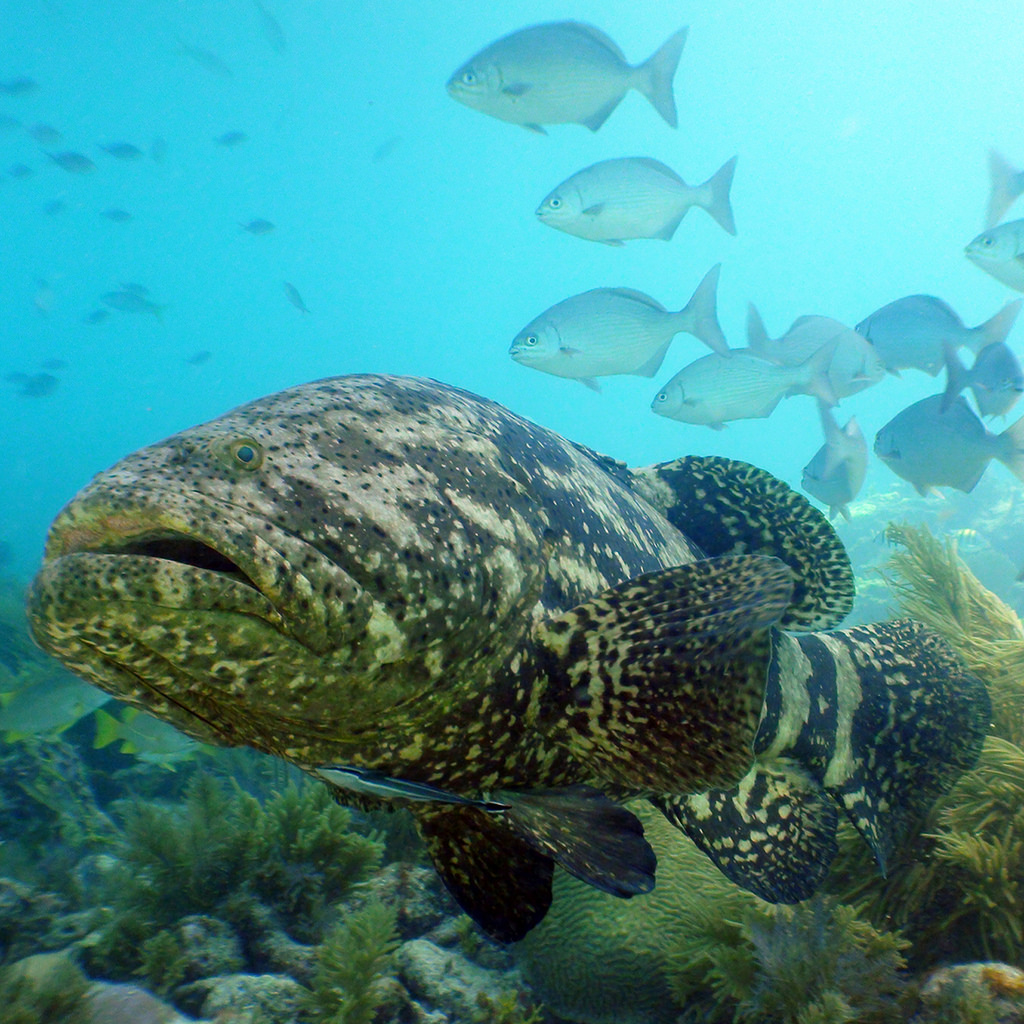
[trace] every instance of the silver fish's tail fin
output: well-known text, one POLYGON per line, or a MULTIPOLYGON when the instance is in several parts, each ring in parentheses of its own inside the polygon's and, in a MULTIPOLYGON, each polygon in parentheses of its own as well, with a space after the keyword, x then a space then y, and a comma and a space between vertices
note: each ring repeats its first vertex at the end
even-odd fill
POLYGON ((534 850, 549 857, 574 876, 601 890, 620 897, 647 893, 653 889, 656 857, 645 839, 640 821, 629 811, 597 790, 581 785, 538 792, 495 792, 492 798, 508 805, 499 815, 534 850))
POLYGON ((1007 303, 1004 307, 988 320, 972 330, 972 350, 977 353, 990 345, 1000 343, 1005 341, 1013 327, 1024 300, 1018 299, 1007 303))
POLYGON ((717 289, 721 264, 716 264, 706 274, 694 292, 686 306, 675 315, 679 318, 679 329, 693 335, 715 352, 728 356, 730 350, 719 323, 717 315, 717 289))
POLYGON ((634 87, 647 97, 656 110, 671 127, 677 127, 678 121, 673 89, 673 80, 688 34, 688 28, 684 27, 669 38, 647 61, 635 68, 636 78, 634 87))
POLYGON ((982 683, 963 668, 941 637, 909 619, 850 629, 795 637, 777 633, 753 769, 735 788, 657 801, 670 820, 685 831, 732 880, 772 902, 792 902, 809 897, 824 877, 835 850, 839 811, 844 812, 872 851, 883 874, 895 849, 918 827, 936 798, 949 791, 962 773, 975 766, 988 728, 991 702, 982 683))
POLYGON ((753 302, 748 302, 747 331, 748 348, 761 358, 769 358, 766 354, 770 339, 762 318, 757 308, 753 302))
POLYGON ((697 204, 702 208, 730 235, 736 235, 736 228, 730 198, 730 192, 738 156, 734 156, 729 160, 710 178, 697 188, 701 198, 697 204))
POLYGON ((989 166, 991 186, 985 224, 985 228, 991 228, 998 224, 1007 210, 1024 191, 1024 172, 1016 170, 1000 153, 993 149, 989 153, 989 166))
POLYGON ((996 437, 997 445, 995 457, 1001 462, 1020 480, 1024 482, 1024 417, 1021 417, 996 437))
POLYGON ((971 377, 970 372, 959 358, 956 347, 948 341, 944 341, 942 346, 947 374, 947 384, 940 405, 940 411, 946 413, 957 397, 969 384, 971 377))

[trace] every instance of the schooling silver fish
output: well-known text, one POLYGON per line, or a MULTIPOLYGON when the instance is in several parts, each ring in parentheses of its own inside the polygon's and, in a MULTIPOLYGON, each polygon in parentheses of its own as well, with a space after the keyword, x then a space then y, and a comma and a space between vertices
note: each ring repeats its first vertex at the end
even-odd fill
POLYGON ((783 366, 762 358, 749 350, 732 350, 727 356, 716 352, 695 361, 676 374, 654 399, 650 408, 657 414, 686 423, 722 429, 726 422, 738 419, 768 417, 784 397, 799 393, 814 394, 831 406, 836 400, 826 374, 836 346, 833 341, 796 366, 783 366))
POLYGON ((705 209, 729 235, 736 232, 730 201, 730 190, 737 159, 735 155, 702 185, 692 187, 662 162, 646 157, 629 157, 602 161, 576 173, 554 189, 538 207, 536 214, 543 223, 575 236, 617 246, 630 239, 671 239, 687 211, 695 206, 705 209))
POLYGON ((533 320, 516 335, 509 350, 511 358, 520 364, 558 376, 579 380, 593 390, 599 390, 595 377, 620 374, 653 376, 659 369, 673 337, 681 331, 692 334, 716 352, 729 352, 716 315, 716 293, 720 264, 709 270, 685 307, 673 313, 645 293, 625 288, 598 288, 563 300, 533 320))
POLYGON ((1019 399, 1024 391, 1024 372, 1017 358, 1005 342, 997 342, 983 348, 976 357, 973 365, 969 370, 964 366, 953 347, 948 344, 945 348, 948 378, 944 408, 952 404, 953 399, 966 388, 970 388, 982 416, 988 417, 1005 414, 1019 399))
POLYGON ((686 27, 672 35, 654 55, 641 65, 630 66, 618 45, 596 27, 578 22, 559 22, 532 26, 512 33, 487 46, 456 71, 446 85, 452 98, 485 114, 543 133, 543 125, 577 123, 597 131, 631 88, 643 93, 671 127, 678 125, 672 82, 687 36, 686 27))
POLYGON ((944 364, 943 345, 946 341, 957 347, 966 347, 977 353, 988 344, 1004 341, 1012 328, 1020 308, 1020 301, 1010 303, 988 320, 976 327, 967 327, 957 313, 944 301, 934 296, 917 294, 900 298, 877 310, 856 325, 856 332, 872 342, 888 371, 898 376, 901 369, 915 368, 936 377, 944 364))
POLYGON ((1024 220, 1016 220, 1001 224, 982 233, 969 243, 964 254, 977 266, 1002 283, 1018 291, 1024 291, 1024 220))
POLYGON ((828 507, 830 518, 834 519, 837 513, 850 520, 848 506, 859 492, 866 476, 868 451, 865 439, 855 417, 851 417, 843 429, 838 426, 829 407, 819 401, 819 412, 826 441, 803 469, 801 487, 828 507))
POLYGON ((763 358, 787 366, 799 365, 828 343, 835 342, 833 357, 828 369, 829 382, 836 398, 847 397, 879 382, 885 375, 885 366, 872 345, 860 334, 831 318, 817 315, 798 317, 784 335, 775 340, 769 337, 756 307, 751 303, 748 308, 748 345, 751 351, 763 358))
POLYGON ((1024 416, 998 435, 990 433, 962 396, 957 396, 949 407, 943 411, 944 395, 934 395, 917 402, 903 410, 878 431, 874 444, 874 452, 895 473, 912 484, 922 496, 942 485, 969 493, 975 487, 990 461, 995 457, 1020 479, 1024 481, 1024 416))

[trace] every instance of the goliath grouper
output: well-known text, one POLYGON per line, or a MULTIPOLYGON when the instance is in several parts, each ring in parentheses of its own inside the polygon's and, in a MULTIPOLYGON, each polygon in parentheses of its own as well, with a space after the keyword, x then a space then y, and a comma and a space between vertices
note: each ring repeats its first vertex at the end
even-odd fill
POLYGON ((624 798, 646 795, 734 880, 773 902, 793 902, 810 896, 834 855, 839 814, 846 812, 881 865, 923 812, 977 758, 988 719, 987 695, 938 638, 910 620, 830 632, 851 606, 853 587, 848 557, 825 519, 800 496, 755 467, 719 458, 690 458, 635 471, 520 418, 497 404, 431 380, 353 375, 291 388, 134 453, 94 479, 56 519, 28 603, 37 642, 84 678, 204 741, 252 747, 286 759, 331 785, 345 803, 411 808, 438 871, 459 903, 490 935, 507 942, 523 936, 548 910, 554 864, 620 897, 651 890, 655 858, 624 798))

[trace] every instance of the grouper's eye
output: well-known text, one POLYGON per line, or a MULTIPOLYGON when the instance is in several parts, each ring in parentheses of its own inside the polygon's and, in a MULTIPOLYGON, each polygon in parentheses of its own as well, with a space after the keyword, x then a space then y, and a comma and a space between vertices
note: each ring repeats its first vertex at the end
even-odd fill
POLYGON ((248 438, 242 438, 232 442, 228 450, 232 467, 250 470, 258 469, 262 464, 263 454, 261 446, 253 440, 248 438))

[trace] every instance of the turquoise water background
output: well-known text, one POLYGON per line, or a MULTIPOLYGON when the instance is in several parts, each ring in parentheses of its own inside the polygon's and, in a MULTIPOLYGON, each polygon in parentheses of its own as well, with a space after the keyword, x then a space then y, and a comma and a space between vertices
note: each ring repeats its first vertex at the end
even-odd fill
MULTIPOLYGON (((993 146, 1024 165, 1020 78, 1024 23, 1016 2, 774 2, 667 3, 265 0, 288 42, 278 53, 254 3, 62 0, 19 4, 3 0, 0 81, 30 76, 38 90, 0 98, 0 117, 58 128, 64 141, 45 148, 12 123, 0 131, 0 308, 3 312, 0 374, 38 373, 44 360, 64 360, 55 392, 34 400, 0 379, 0 537, 14 555, 4 570, 31 575, 52 516, 88 479, 122 455, 263 394, 323 376, 367 371, 427 375, 479 392, 576 440, 637 465, 691 453, 717 453, 752 461, 799 487, 801 469, 822 442, 814 403, 803 396, 785 402, 769 420, 737 422, 720 432, 662 420, 648 410, 659 384, 706 350, 695 339, 678 336, 657 378, 607 378, 600 393, 511 363, 506 351, 514 333, 551 304, 592 287, 622 285, 643 290, 673 309, 683 305, 709 266, 722 262, 718 315, 731 346, 744 345, 747 302, 756 302, 773 337, 802 314, 825 314, 852 326, 879 306, 914 291, 942 296, 973 326, 1014 295, 963 259, 962 247, 982 229, 988 189, 987 150, 993 146), (542 137, 453 103, 443 85, 454 69, 493 39, 530 23, 571 18, 597 24, 639 63, 683 24, 691 28, 675 83, 680 127, 671 130, 641 96, 632 92, 597 134, 576 125, 554 126, 542 137), (739 235, 731 239, 700 210, 690 211, 672 242, 637 241, 617 250, 564 235, 539 224, 533 211, 552 186, 596 160, 638 154, 662 160, 695 185, 735 154, 740 155, 732 196, 739 235), (97 326, 82 321, 121 281, 145 284, 164 316, 116 312, 97 326), (43 151, 78 150, 97 164, 89 175, 70 174, 43 151), (179 41, 216 53, 232 74, 218 73, 180 51, 179 41), (140 161, 118 161, 97 147, 122 140, 147 151, 140 161), (284 296, 283 281, 294 283, 312 312, 303 315, 284 296), (260 216, 277 230, 257 238, 238 226, 260 216), (231 129, 247 133, 247 142, 229 149, 212 141, 231 129), (131 223, 112 223, 100 214, 112 206, 132 212, 131 223), (17 179, 7 169, 21 162, 36 173, 17 179), (157 139, 167 150, 160 161, 148 155, 157 139), (199 366, 187 361, 202 349, 212 356, 199 366)), ((942 388, 940 381, 910 371, 841 403, 838 418, 856 414, 868 439, 901 407, 942 388)), ((912 489, 873 460, 866 487, 912 489)), ((1024 327, 1009 337, 1019 354, 1024 327)))

